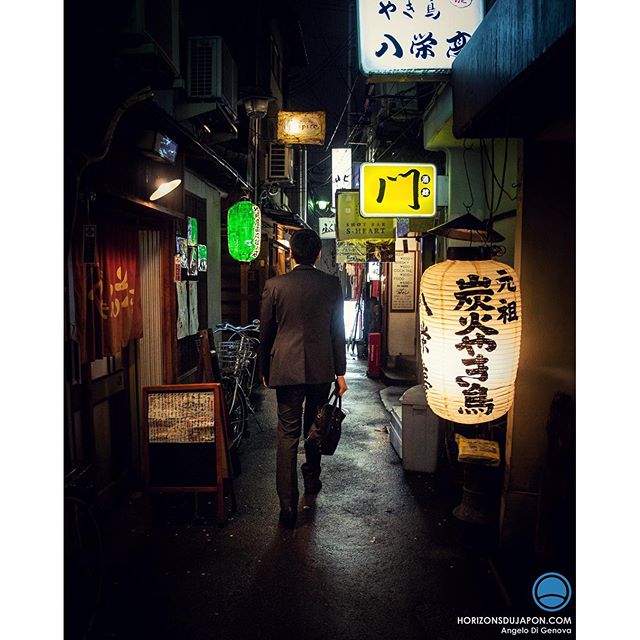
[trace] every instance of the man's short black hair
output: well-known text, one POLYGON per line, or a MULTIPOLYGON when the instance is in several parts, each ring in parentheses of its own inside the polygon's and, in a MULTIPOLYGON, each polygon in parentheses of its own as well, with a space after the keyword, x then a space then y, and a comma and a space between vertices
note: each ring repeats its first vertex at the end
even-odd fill
POLYGON ((294 259, 298 264, 313 265, 316 261, 321 251, 322 245, 320 238, 313 230, 307 229, 300 229, 291 236, 290 243, 291 252, 294 259))

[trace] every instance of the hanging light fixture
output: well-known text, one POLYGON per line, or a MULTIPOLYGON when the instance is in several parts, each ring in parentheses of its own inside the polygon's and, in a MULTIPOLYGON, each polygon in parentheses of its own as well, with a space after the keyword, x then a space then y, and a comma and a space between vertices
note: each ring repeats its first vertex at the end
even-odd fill
POLYGON ((438 416, 457 423, 476 424, 494 420, 504 415, 512 406, 519 356, 522 318, 520 288, 517 274, 510 266, 491 259, 491 247, 449 247, 446 260, 429 267, 422 276, 420 290, 420 339, 423 368, 423 383, 428 405, 438 416))
POLYGON ((255 259, 260 252, 261 232, 261 212, 258 206, 247 200, 241 200, 230 207, 228 211, 227 232, 228 248, 230 256, 238 261, 249 262, 255 259))
POLYGON ((181 184, 182 180, 180 179, 176 179, 171 181, 161 183, 158 187, 149 197, 149 201, 154 201, 159 199, 163 197, 175 189, 181 184))

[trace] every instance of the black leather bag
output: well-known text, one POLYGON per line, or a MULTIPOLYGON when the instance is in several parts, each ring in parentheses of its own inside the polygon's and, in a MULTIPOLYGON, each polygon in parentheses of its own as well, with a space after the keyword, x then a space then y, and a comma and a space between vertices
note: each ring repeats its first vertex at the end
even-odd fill
POLYGON ((313 425, 311 426, 307 440, 319 447, 321 454, 326 455, 332 455, 335 451, 341 436, 341 426, 346 414, 342 411, 341 398, 337 393, 337 388, 334 388, 326 403, 318 409, 313 425), (330 401, 335 396, 333 402, 330 401))

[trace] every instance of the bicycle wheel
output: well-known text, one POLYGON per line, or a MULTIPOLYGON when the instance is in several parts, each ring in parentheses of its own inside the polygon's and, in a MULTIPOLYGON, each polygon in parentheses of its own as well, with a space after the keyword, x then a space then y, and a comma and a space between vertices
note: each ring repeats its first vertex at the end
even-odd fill
POLYGON ((229 427, 228 432, 230 443, 232 449, 238 450, 245 431, 248 417, 246 403, 244 396, 238 387, 234 378, 226 376, 222 378, 221 382, 223 387, 224 396, 229 418, 229 427))
POLYGON ((83 500, 77 497, 67 495, 64 499, 64 577, 65 599, 65 637, 74 638, 84 638, 89 636, 100 604, 103 582, 103 551, 100 527, 91 507, 83 500))

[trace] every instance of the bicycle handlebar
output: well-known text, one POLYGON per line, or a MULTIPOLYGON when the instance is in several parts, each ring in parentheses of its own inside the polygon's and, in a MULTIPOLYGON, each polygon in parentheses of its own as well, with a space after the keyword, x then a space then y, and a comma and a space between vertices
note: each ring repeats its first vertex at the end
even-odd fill
POLYGON ((260 320, 254 320, 253 323, 245 326, 234 326, 227 322, 215 325, 217 330, 225 330, 238 332, 249 331, 259 331, 260 327, 260 320))

